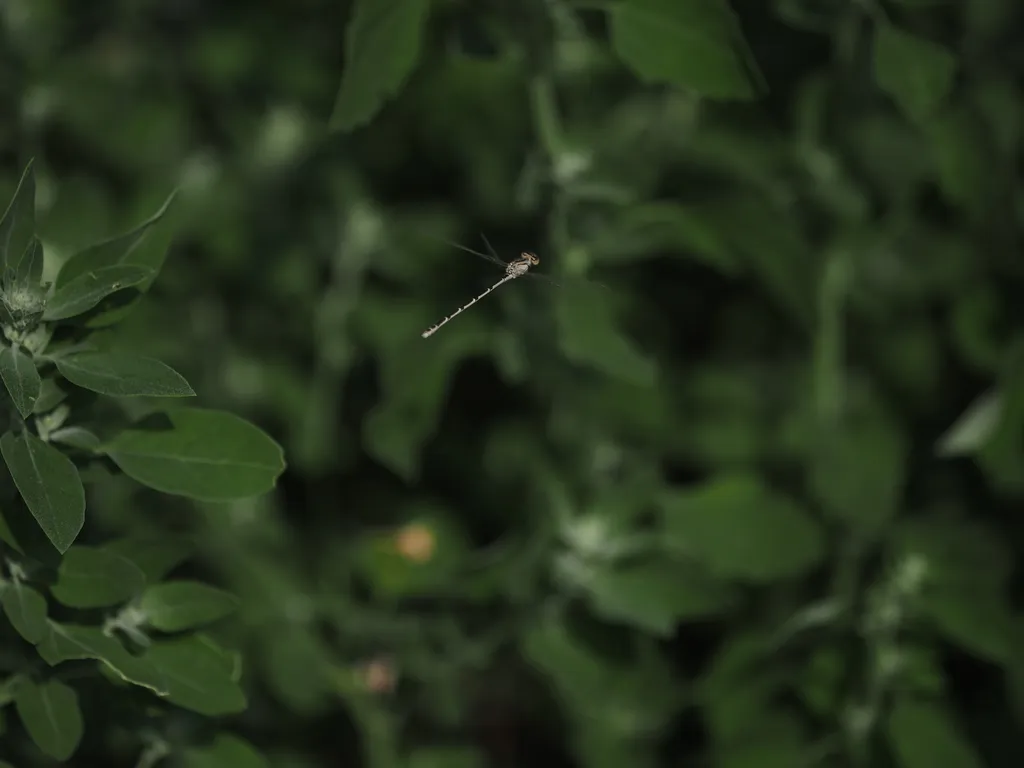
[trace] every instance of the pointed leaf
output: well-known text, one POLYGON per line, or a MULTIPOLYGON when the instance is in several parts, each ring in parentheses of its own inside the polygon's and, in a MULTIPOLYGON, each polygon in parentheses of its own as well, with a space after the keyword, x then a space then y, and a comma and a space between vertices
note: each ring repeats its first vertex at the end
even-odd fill
POLYGON ((146 615, 149 625, 161 631, 173 632, 196 627, 216 621, 234 611, 239 603, 234 595, 199 582, 187 581, 172 581, 155 585, 147 589, 141 597, 139 607, 146 615))
POLYGON ((879 87, 888 93, 911 120, 923 121, 933 114, 947 96, 951 88, 956 67, 956 61, 952 54, 936 43, 917 37, 889 24, 880 24, 876 30, 874 48, 874 72, 879 87))
POLYGON ((15 580, 9 583, 0 594, 0 601, 11 624, 26 641, 35 644, 44 636, 47 628, 47 604, 45 599, 40 593, 19 581, 15 580))
POLYGON ((25 418, 32 413, 35 404, 40 394, 42 382, 34 361, 19 348, 12 346, 5 346, 0 352, 0 375, 20 415, 25 418))
POLYGON ((155 359, 108 352, 82 352, 56 358, 55 363, 61 374, 73 384, 102 394, 118 397, 148 396, 157 397, 186 397, 196 395, 182 376, 165 364, 155 359))
POLYGON ((208 501, 219 501, 256 496, 269 491, 284 468, 283 452, 280 446, 256 426, 230 413, 199 408, 179 408, 152 415, 122 432, 105 446, 104 450, 126 474, 141 483, 160 491, 208 501))
POLYGON ((270 768, 270 762, 247 741, 232 734, 221 733, 217 735, 209 746, 188 749, 185 753, 185 768, 223 768, 227 766, 234 768, 270 768))
POLYGON ((99 661, 126 682, 148 688, 159 695, 167 694, 168 686, 162 674, 144 657, 131 655, 118 640, 103 633, 100 627, 58 624, 48 620, 46 633, 37 646, 37 650, 46 663, 53 666, 65 661, 86 659, 99 661))
MULTIPOLYGON (((150 249, 148 241, 153 235, 152 228, 163 219, 175 197, 177 192, 172 192, 158 211, 144 222, 128 232, 91 246, 70 256, 62 267, 55 284, 58 290, 88 273, 119 265, 133 265, 147 270, 148 280, 155 276, 161 267, 166 249, 166 243, 157 242, 155 249, 150 249)), ((148 289, 148 284, 143 284, 140 290, 144 291, 148 289)))
POLYGON ((803 574, 820 563, 825 554, 824 536, 819 526, 804 510, 789 499, 767 487, 754 475, 736 473, 721 476, 690 492, 673 494, 664 499, 663 510, 666 538, 677 550, 698 558, 717 574, 758 582, 787 578, 803 574))
POLYGON ((55 599, 67 606, 77 608, 95 608, 109 606, 124 602, 141 592, 145 587, 145 576, 130 560, 108 550, 83 546, 74 546, 66 552, 58 570, 57 581, 50 590, 55 599))
POLYGON ((35 183, 33 165, 31 160, 27 165, 12 198, 0 223, 0 272, 10 269, 29 246, 35 231, 35 183))
POLYGON ((18 286, 34 287, 39 285, 44 263, 44 257, 42 243, 37 237, 33 236, 22 253, 16 259, 12 253, 8 259, 8 265, 18 286))
POLYGON ((15 697, 15 705, 19 716, 26 730, 41 751, 59 761, 65 761, 76 751, 83 734, 83 722, 77 696, 73 689, 54 679, 39 683, 28 680, 20 685, 15 697))
POLYGON ((56 549, 62 553, 66 552, 76 538, 84 523, 85 499, 83 486, 76 467, 64 454, 25 430, 17 436, 8 431, 0 439, 0 450, 17 487, 29 510, 56 549))
POLYGON ((430 0, 355 0, 352 18, 347 25, 345 39, 345 67, 330 122, 331 129, 350 130, 369 121, 387 100, 396 95, 414 68, 418 59, 430 0))
POLYGON ((51 321, 66 319, 80 315, 94 308, 104 298, 118 291, 137 286, 153 276, 152 270, 144 267, 129 265, 118 265, 98 269, 85 273, 60 287, 48 301, 44 314, 44 320, 51 321))
POLYGON ((765 92, 764 81, 742 36, 737 20, 725 0, 623 0, 610 6, 612 46, 627 66, 640 78, 649 82, 666 83, 691 89, 710 98, 750 100, 765 92))
POLYGON ((197 636, 188 636, 183 638, 154 644, 145 655, 145 659, 162 673, 168 684, 168 699, 178 705, 204 715, 215 716, 239 712, 245 709, 247 702, 234 674, 234 670, 225 664, 225 657, 221 650, 197 636))
POLYGON ((1003 409, 1003 399, 999 390, 989 390, 977 398, 960 416, 938 442, 936 453, 942 457, 953 457, 973 454, 986 444, 995 431, 1003 409))

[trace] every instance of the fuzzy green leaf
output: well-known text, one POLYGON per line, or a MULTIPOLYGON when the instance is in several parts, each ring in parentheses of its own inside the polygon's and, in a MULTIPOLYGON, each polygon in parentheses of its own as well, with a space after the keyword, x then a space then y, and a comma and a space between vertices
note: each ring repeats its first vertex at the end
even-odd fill
POLYGON ((387 100, 395 96, 415 67, 419 55, 425 23, 430 4, 429 0, 356 0, 352 17, 346 29, 345 67, 330 122, 331 129, 350 130, 369 121, 387 100))
POLYGON ((879 87, 888 93, 909 118, 916 121, 926 120, 946 98, 951 88, 956 68, 956 61, 952 54, 938 44, 915 36, 889 24, 880 24, 876 30, 874 45, 874 71, 879 87))
POLYGON ((41 390, 42 382, 34 361, 19 348, 12 346, 5 346, 0 352, 0 374, 15 406, 22 418, 28 417, 32 412, 41 390))
POLYGON ((150 396, 155 397, 188 397, 196 394, 181 375, 159 360, 111 352, 82 352, 55 358, 56 367, 66 379, 77 386, 106 395, 117 397, 150 396))
POLYGON ((126 474, 142 484, 163 492, 208 501, 221 501, 257 496, 270 490, 285 467, 282 448, 256 426, 230 413, 210 409, 179 408, 151 415, 121 433, 104 446, 104 451, 126 474))
POLYGON ((670 84, 691 89, 709 98, 752 100, 765 92, 764 81, 747 47, 735 17, 725 0, 623 0, 610 6, 612 46, 625 63, 641 80, 670 84))
POLYGON ((168 684, 168 699, 177 705, 208 716, 216 716, 240 712, 246 708, 246 698, 238 682, 236 668, 224 651, 202 636, 192 635, 183 638, 154 644, 145 655, 145 659, 162 673, 168 684))
POLYGON ((77 696, 73 689, 54 679, 39 683, 27 679, 19 686, 15 699, 15 706, 25 728, 41 751, 59 761, 65 761, 76 751, 83 734, 83 722, 77 696))
POLYGON ((16 263, 29 247, 35 232, 35 183, 33 165, 30 160, 25 169, 14 194, 0 223, 0 272, 15 268, 16 263))
POLYGON ((16 435, 8 431, 0 439, 0 450, 18 490, 36 521, 57 550, 64 554, 70 547, 84 524, 85 500, 84 490, 76 467, 64 454, 26 431, 16 435))
POLYGON ((723 576, 758 582, 787 578, 803 574, 820 563, 825 555, 824 536, 818 524, 796 503, 765 486, 756 476, 738 473, 719 476, 690 492, 673 494, 665 499, 663 506, 664 523, 668 542, 677 550, 700 559, 714 572, 723 576))
POLYGON ((216 621, 234 611, 239 603, 234 595, 199 582, 187 581, 171 581, 152 586, 143 593, 139 605, 151 626, 162 631, 173 632, 196 627, 216 621))
MULTIPOLYGON (((153 234, 153 228, 163 219, 176 195, 173 191, 157 212, 132 230, 88 247, 74 254, 64 263, 56 280, 56 287, 60 289, 89 273, 116 266, 134 266, 146 270, 147 278, 140 282, 144 283, 156 276, 163 262, 167 244, 160 237, 151 249, 149 241, 153 234)), ((141 290, 146 290, 149 285, 142 285, 141 290)))
POLYGON ((48 302, 43 316, 46 321, 55 321, 71 318, 85 313, 97 306, 104 298, 116 292, 137 286, 152 277, 154 273, 148 268, 132 265, 116 265, 87 272, 58 288, 48 302))
POLYGON ((76 608, 95 608, 116 605, 133 597, 145 589, 145 576, 130 560, 108 550, 83 546, 74 546, 66 552, 58 570, 57 581, 50 590, 56 599, 65 605, 76 608))
POLYGON ((16 580, 8 583, 0 593, 0 602, 12 626, 26 641, 35 644, 45 635, 47 624, 47 604, 45 599, 38 591, 16 580))

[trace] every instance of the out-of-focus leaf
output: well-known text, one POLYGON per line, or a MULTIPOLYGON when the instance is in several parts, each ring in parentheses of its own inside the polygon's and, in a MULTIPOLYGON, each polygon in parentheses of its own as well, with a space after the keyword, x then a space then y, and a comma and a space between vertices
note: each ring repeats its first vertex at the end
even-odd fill
POLYGON ((33 360, 16 346, 4 346, 0 353, 0 374, 15 406, 22 417, 27 418, 32 412, 41 389, 41 378, 33 360))
POLYGON ((17 487, 36 521, 57 550, 63 553, 70 547, 84 524, 85 501, 84 490, 76 467, 66 456, 28 431, 24 431, 17 435, 7 431, 0 439, 0 450, 17 487))
POLYGON ((270 768, 270 762, 253 747, 251 743, 233 734, 221 733, 215 736, 212 743, 208 746, 190 748, 184 753, 185 765, 190 768, 270 768))
POLYGON ((185 581, 173 581, 150 586, 141 596, 139 607, 145 614, 150 625, 162 631, 173 632, 196 627, 216 621, 235 610, 239 601, 234 595, 199 582, 185 581))
POLYGON ((967 589, 926 590, 920 601, 921 612, 933 622, 941 634, 957 645, 982 658, 997 664, 1007 665, 1011 662, 1016 651, 1016 630, 1011 607, 1001 594, 994 592, 981 593, 976 589, 967 589))
POLYGON ((47 302, 43 317, 50 322, 67 319, 83 314, 92 309, 108 296, 122 290, 135 287, 152 277, 153 273, 148 268, 132 265, 117 265, 89 271, 60 286, 47 302))
POLYGON ((592 367, 606 374, 640 386, 652 386, 656 377, 656 369, 652 361, 640 351, 634 343, 626 337, 616 322, 608 296, 598 287, 571 285, 559 291, 556 309, 559 331, 559 346, 569 360, 592 367))
POLYGON ((983 446, 992 435, 997 425, 1002 409, 1002 397, 998 391, 990 390, 977 398, 939 440, 936 451, 941 457, 952 457, 972 454, 983 446))
POLYGON ((702 575, 696 569, 664 559, 653 559, 642 564, 597 570, 586 582, 590 601, 596 614, 613 621, 621 621, 655 635, 670 636, 678 622, 702 620, 721 615, 734 605, 734 595, 726 586, 702 575))
POLYGON ((57 581, 50 590, 54 597, 66 606, 77 608, 93 608, 110 606, 126 601, 141 592, 145 586, 145 576, 130 560, 108 550, 83 546, 74 546, 66 552, 59 568, 57 581))
POLYGON ((803 574, 820 563, 825 554, 824 536, 818 524, 795 502, 767 487, 754 475, 737 473, 719 476, 694 490, 668 494, 661 504, 667 541, 678 551, 703 561, 711 571, 722 576, 758 582, 789 578, 803 574))
POLYGON ((0 588, 0 602, 11 624, 22 637, 29 642, 35 644, 43 637, 47 629, 47 604, 45 599, 39 592, 19 581, 15 580, 0 588))
POLYGON ((983 764, 972 746, 959 729, 955 720, 937 703, 901 699, 896 701, 887 718, 886 731, 890 747, 900 768, 982 768, 983 764))
POLYGON ((485 768, 487 762, 479 751, 471 748, 449 747, 440 748, 416 749, 409 757, 405 768, 485 768))
POLYGON ((370 120, 385 101, 396 95, 415 67, 430 5, 428 0, 357 0, 345 33, 345 67, 330 123, 330 128, 348 131, 370 120))
POLYGON ((196 394, 183 377, 167 365, 155 359, 108 352, 82 352, 58 357, 54 361, 61 374, 70 382, 86 389, 114 397, 150 396, 155 397, 190 397, 196 394))
POLYGON ((625 0, 610 6, 611 42, 616 52, 637 76, 645 81, 665 83, 691 89, 702 95, 712 98, 750 100, 762 95, 766 89, 763 79, 747 47, 733 12, 724 0, 625 0))
POLYGON ((910 119, 923 122, 935 111, 947 96, 951 87, 956 67, 956 60, 946 49, 934 42, 918 37, 892 25, 883 23, 876 27, 874 46, 874 69, 877 82, 897 103, 910 119))
POLYGON ((866 416, 852 418, 839 428, 823 434, 810 458, 810 487, 824 512, 847 525, 870 531, 878 531, 897 513, 903 489, 907 451, 904 437, 892 423, 884 417, 866 416))
POLYGON ((62 762, 70 758, 77 748, 83 734, 83 722, 77 696, 73 689, 54 679, 39 683, 29 680, 21 682, 15 697, 15 706, 25 728, 36 744, 44 753, 62 762))
POLYGON ((35 231, 35 181, 33 164, 31 160, 27 165, 12 198, 0 223, 0 272, 14 268, 20 258, 29 246, 35 231))
POLYGON ((258 427, 228 412, 195 408, 178 408, 150 415, 119 434, 102 447, 104 451, 128 476, 143 484, 163 492, 208 501, 222 501, 257 496, 270 490, 285 467, 282 448, 258 427))
POLYGON ((148 583, 155 584, 191 555, 195 545, 187 538, 169 534, 159 535, 138 535, 114 540, 104 545, 105 549, 118 554, 132 561, 143 573, 148 583))

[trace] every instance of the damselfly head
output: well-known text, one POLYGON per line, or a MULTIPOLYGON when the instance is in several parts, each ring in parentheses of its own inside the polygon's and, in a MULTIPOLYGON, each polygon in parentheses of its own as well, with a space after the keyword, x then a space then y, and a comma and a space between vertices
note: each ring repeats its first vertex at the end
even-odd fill
POLYGON ((528 260, 531 264, 535 266, 539 264, 539 258, 534 253, 528 252, 522 252, 520 258, 528 260))

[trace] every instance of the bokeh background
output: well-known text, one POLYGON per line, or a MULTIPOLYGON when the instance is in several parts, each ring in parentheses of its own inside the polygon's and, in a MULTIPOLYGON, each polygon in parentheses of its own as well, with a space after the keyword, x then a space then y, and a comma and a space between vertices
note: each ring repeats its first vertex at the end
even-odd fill
MULTIPOLYGON (((273 494, 241 504, 197 505, 144 490, 120 477, 95 478, 83 542, 142 532, 197 548, 179 572, 235 591, 243 605, 217 635, 243 652, 248 711, 215 724, 249 741, 272 765, 458 768, 535 765, 602 767, 1019 766, 1024 755, 1024 619, 1019 598, 1024 488, 1021 226, 1022 12, 1016 0, 748 0, 733 3, 750 51, 751 94, 718 93, 693 40, 674 51, 697 88, 644 79, 619 56, 600 2, 435 2, 424 21, 412 75, 367 123, 328 130, 344 68, 350 2, 204 3, 193 0, 4 0, 0 7, 0 199, 8 199, 28 158, 35 157, 38 217, 50 275, 75 248, 132 227, 180 190, 161 230, 172 244, 161 278, 111 342, 147 351, 183 373, 206 404, 255 421, 283 444, 290 467, 273 494), (506 285, 425 341, 419 333, 500 278, 500 268, 446 243, 484 250, 482 232, 505 259, 533 250, 553 283, 528 277, 506 285), (894 28, 927 43, 879 63, 879 37, 894 28)), ((86 736, 73 764, 123 766, 183 764, 213 726, 185 710, 128 708, 101 685, 86 690, 86 736)), ((5 736, 24 766, 47 766, 8 716, 5 736)))

